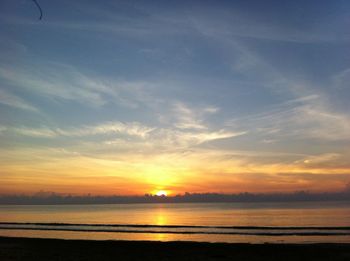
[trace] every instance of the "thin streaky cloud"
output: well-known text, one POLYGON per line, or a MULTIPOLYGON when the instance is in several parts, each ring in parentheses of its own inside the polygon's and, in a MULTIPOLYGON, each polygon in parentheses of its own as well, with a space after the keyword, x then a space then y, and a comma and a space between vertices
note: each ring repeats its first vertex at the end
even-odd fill
POLYGON ((28 111, 37 112, 40 110, 27 102, 21 98, 9 92, 2 89, 0 89, 0 103, 11 107, 28 111))

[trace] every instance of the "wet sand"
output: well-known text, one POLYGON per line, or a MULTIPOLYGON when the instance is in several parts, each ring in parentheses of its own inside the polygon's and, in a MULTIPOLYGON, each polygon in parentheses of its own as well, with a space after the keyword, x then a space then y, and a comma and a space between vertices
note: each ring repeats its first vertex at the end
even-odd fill
POLYGON ((240 260, 281 260, 285 261, 292 260, 330 260, 334 261, 341 260, 350 260, 350 244, 240 244, 218 243, 180 242, 129 241, 102 241, 80 240, 43 239, 6 237, 0 237, 0 260, 4 261, 11 260, 110 260, 148 260, 152 261, 163 260, 240 260))

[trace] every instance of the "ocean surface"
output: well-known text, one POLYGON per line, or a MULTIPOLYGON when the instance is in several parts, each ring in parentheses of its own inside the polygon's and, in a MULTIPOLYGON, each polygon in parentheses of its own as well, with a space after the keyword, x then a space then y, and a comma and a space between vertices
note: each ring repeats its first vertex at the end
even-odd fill
POLYGON ((128 204, 82 205, 0 205, 0 236, 9 236, 76 239, 111 240, 193 241, 216 242, 281 243, 350 242, 350 202, 284 202, 282 203, 204 203, 162 204, 128 204))

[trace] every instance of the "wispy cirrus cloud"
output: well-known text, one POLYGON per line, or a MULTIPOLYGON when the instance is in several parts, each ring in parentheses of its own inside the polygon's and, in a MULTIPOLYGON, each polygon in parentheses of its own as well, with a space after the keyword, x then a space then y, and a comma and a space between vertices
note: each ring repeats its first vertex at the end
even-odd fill
POLYGON ((129 122, 125 123, 117 121, 113 122, 108 122, 100 124, 89 126, 84 126, 80 128, 68 129, 57 129, 56 134, 66 136, 84 136, 99 135, 115 133, 118 134, 125 134, 130 136, 134 136, 142 138, 146 138, 150 132, 151 132, 156 128, 149 127, 138 122, 129 122))
POLYGON ((309 96, 296 99, 294 99, 289 102, 283 103, 270 110, 240 119, 239 118, 231 120, 226 124, 236 126, 239 124, 243 125, 247 129, 254 130, 264 134, 271 139, 286 139, 290 138, 295 139, 315 139, 331 141, 342 140, 350 140, 350 117, 347 115, 330 109, 321 99, 317 99, 316 96, 309 96))
MULTIPOLYGON (((215 33, 225 35, 232 37, 242 37, 263 40, 268 40, 285 42, 302 43, 335 42, 339 41, 346 42, 350 40, 349 36, 341 33, 346 29, 346 16, 335 17, 323 15, 322 19, 318 19, 316 24, 312 19, 303 18, 304 22, 308 25, 302 27, 297 24, 287 26, 283 23, 277 21, 284 20, 276 15, 278 19, 268 19, 261 13, 250 12, 239 4, 230 6, 231 5, 216 6, 209 3, 204 4, 192 3, 190 8, 175 8, 171 11, 167 10, 161 10, 164 12, 154 12, 154 6, 147 7, 140 3, 129 4, 113 3, 109 3, 103 7, 96 4, 86 3, 83 4, 66 2, 63 6, 71 6, 71 9, 80 11, 76 14, 82 19, 74 19, 72 14, 64 21, 58 19, 51 21, 47 21, 43 26, 50 28, 63 28, 67 30, 95 32, 100 32, 127 36, 132 37, 143 37, 150 36, 155 37, 159 35, 192 33, 198 31, 202 33, 211 34, 215 33), (341 26, 341 30, 330 30, 327 24, 336 22, 341 26), (121 7, 124 12, 120 11, 121 7)), ((38 26, 39 24, 29 19, 8 16, 4 16, 3 21, 12 24, 20 24, 24 26, 38 26)), ((59 5, 53 5, 53 8, 63 8, 59 5)), ((284 14, 287 17, 292 14, 288 12, 284 14)), ((314 10, 308 8, 307 12, 311 12, 314 10)), ((296 12, 295 15, 300 15, 300 12, 296 12)))
POLYGON ((13 132, 22 135, 26 136, 47 138, 64 137, 81 137, 98 135, 113 134, 123 134, 142 138, 146 137, 148 133, 155 129, 143 125, 137 122, 124 123, 116 121, 117 122, 109 122, 96 125, 88 126, 83 126, 79 128, 52 128, 43 126, 38 128, 32 128, 23 126, 19 127, 10 127, 2 126, 1 132, 13 132))
POLYGON ((10 128, 6 129, 9 131, 13 131, 18 134, 26 136, 42 138, 51 138, 56 137, 56 132, 47 128, 44 127, 40 128, 32 128, 20 127, 18 128, 10 128))
POLYGON ((20 127, 10 127, 2 126, 1 133, 13 133, 20 135, 38 138, 60 138, 69 137, 79 139, 84 143, 84 139, 90 137, 99 137, 104 139, 103 144, 110 145, 119 145, 128 143, 133 146, 136 151, 146 147, 154 149, 156 154, 158 149, 170 149, 189 148, 203 143, 221 139, 232 138, 246 134, 244 131, 232 131, 223 129, 215 130, 199 129, 191 130, 187 130, 159 127, 152 127, 136 122, 122 122, 117 121, 113 122, 107 122, 99 124, 87 126, 82 126, 74 128, 51 128, 42 126, 38 128, 20 127))
MULTIPOLYGON (((86 82, 86 79, 82 78, 78 79, 67 70, 63 71, 53 67, 52 70, 37 71, 28 68, 24 69, 5 68, 3 65, 0 69, 0 77, 10 85, 32 91, 37 93, 37 94, 56 99, 74 100, 88 104, 98 106, 103 105, 105 102, 101 94, 95 90, 98 85, 96 82, 86 82)), ((100 89, 104 89, 103 85, 100 89)))
POLYGON ((346 68, 346 69, 339 72, 335 74, 332 78, 335 88, 339 89, 343 89, 348 88, 349 85, 348 84, 350 81, 350 68, 346 68))
POLYGON ((73 101, 87 106, 100 107, 108 103, 114 103, 129 108, 134 108, 138 107, 140 103, 147 103, 150 99, 149 94, 142 89, 149 88, 149 83, 134 81, 130 82, 121 80, 113 80, 99 77, 80 72, 77 68, 68 65, 55 63, 48 63, 46 64, 40 64, 36 67, 28 66, 23 66, 15 68, 4 65, 0 65, 0 78, 9 85, 28 91, 35 93, 38 95, 61 101, 73 101))
POLYGON ((20 109, 34 112, 38 112, 40 110, 27 102, 21 98, 3 89, 0 89, 0 103, 11 107, 20 109))
POLYGON ((204 117, 209 114, 213 114, 219 111, 219 108, 215 107, 207 107, 194 109, 181 102, 178 102, 174 103, 172 111, 176 120, 174 124, 175 127, 181 129, 206 129, 208 128, 203 121, 204 121, 204 117))

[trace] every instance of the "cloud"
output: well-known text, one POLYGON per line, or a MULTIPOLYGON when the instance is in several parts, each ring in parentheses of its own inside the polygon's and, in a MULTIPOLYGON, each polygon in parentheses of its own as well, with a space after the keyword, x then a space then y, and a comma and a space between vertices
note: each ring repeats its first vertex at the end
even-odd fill
POLYGON ((203 117, 207 114, 212 114, 218 112, 219 109, 215 107, 209 107, 198 109, 193 109, 188 107, 188 106, 181 102, 176 102, 173 106, 173 112, 176 119, 176 121, 174 124, 175 127, 181 129, 207 129, 208 127, 204 125, 203 121, 203 117))
POLYGON ((133 136, 141 138, 146 138, 149 132, 155 129, 143 125, 137 122, 132 122, 124 123, 117 121, 113 122, 106 122, 106 123, 89 126, 83 126, 79 128, 51 128, 43 126, 38 128, 18 127, 10 127, 2 126, 1 132, 13 132, 17 134, 26 136, 47 138, 64 137, 81 137, 98 135, 113 134, 124 134, 129 136, 133 136))
POLYGON ((56 132, 51 130, 47 128, 28 128, 24 127, 22 128, 11 128, 7 130, 12 131, 13 131, 18 134, 26 136, 36 137, 43 138, 52 138, 57 136, 56 132))
POLYGON ((223 129, 216 130, 200 129, 181 129, 158 127, 144 125, 139 122, 123 122, 115 121, 113 122, 108 122, 92 125, 85 125, 73 128, 52 128, 43 126, 38 128, 31 128, 23 126, 19 127, 12 127, 2 126, 1 133, 7 135, 12 135, 12 134, 37 138, 52 139, 65 139, 74 138, 74 144, 78 144, 78 149, 86 147, 89 151, 97 148, 101 151, 108 151, 110 148, 117 147, 121 149, 130 151, 157 154, 163 151, 176 151, 180 149, 188 149, 201 144, 217 140, 238 137, 247 133, 243 131, 234 131, 223 129))
MULTIPOLYGON (((247 11, 239 7, 233 8, 229 5, 227 8, 203 5, 193 10, 188 19, 191 21, 192 26, 205 35, 219 35, 227 37, 243 37, 252 39, 299 43, 341 42, 348 42, 350 38, 342 24, 343 22, 338 21, 340 30, 332 31, 326 25, 335 21, 325 19, 325 16, 320 17, 314 16, 313 19, 319 19, 317 25, 313 23, 311 29, 307 26, 310 20, 303 18, 304 27, 300 27, 298 23, 290 23, 290 20, 285 20, 275 16, 276 12, 274 14, 270 13, 268 18, 263 16, 268 14, 261 12, 257 15, 254 8, 247 11), (284 22, 289 21, 288 24, 284 22)), ((291 14, 284 14, 287 16, 291 14)))
MULTIPOLYGON (((66 3, 65 6, 72 6, 70 10, 80 10, 72 17, 68 15, 64 20, 52 18, 52 20, 48 21, 44 24, 35 22, 31 19, 26 19, 19 17, 4 15, 1 17, 3 23, 25 26, 34 28, 38 27, 50 30, 58 30, 63 29, 67 31, 71 31, 76 34, 93 33, 103 33, 108 35, 128 37, 133 38, 159 37, 161 35, 181 34, 188 30, 187 25, 182 19, 172 19, 158 14, 153 11, 148 11, 137 4, 128 6, 125 4, 122 12, 120 7, 121 3, 115 4, 111 3, 103 6, 94 4, 84 3, 66 3)), ((62 6, 56 6, 57 10, 62 6)), ((66 9, 61 11, 67 11, 66 9)))
POLYGON ((335 160, 339 158, 340 156, 340 154, 336 153, 325 153, 327 154, 323 154, 317 155, 309 156, 305 158, 301 161, 297 161, 296 163, 313 164, 317 164, 330 162, 335 160))
POLYGON ((315 105, 307 105, 296 108, 295 114, 291 118, 292 122, 302 127, 304 127, 302 131, 304 136, 311 138, 323 139, 328 140, 350 140, 350 117, 347 115, 332 111, 328 110, 324 107, 315 105))
POLYGON ((132 82, 103 79, 94 75, 90 75, 82 73, 75 67, 63 64, 53 63, 48 63, 44 64, 38 64, 35 66, 19 66, 15 68, 4 65, 0 65, 0 78, 9 85, 29 91, 38 95, 44 96, 57 101, 63 100, 77 102, 87 106, 100 107, 108 103, 113 103, 128 108, 135 108, 142 104, 146 104, 152 102, 156 103, 148 93, 143 89, 150 88, 150 83, 136 81, 132 82))
POLYGON ((231 138, 243 135, 247 133, 248 132, 243 131, 241 132, 237 132, 227 131, 223 129, 222 129, 218 131, 209 132, 195 133, 185 133, 183 136, 185 140, 194 140, 197 144, 201 144, 201 143, 215 140, 222 139, 231 138))
MULTIPOLYGON (((70 19, 69 15, 64 21, 56 20, 48 21, 44 24, 40 24, 27 19, 11 17, 4 15, 3 22, 28 26, 37 26, 51 28, 61 28, 83 32, 98 32, 121 35, 129 37, 154 37, 169 34, 184 34, 198 32, 207 35, 219 34, 232 37, 242 37, 255 39, 299 43, 340 42, 346 42, 350 40, 344 26, 346 22, 343 17, 334 18, 328 15, 315 14, 314 10, 305 8, 305 13, 309 14, 302 18, 304 26, 300 26, 300 23, 291 23, 286 17, 285 21, 278 12, 269 13, 259 12, 258 16, 253 7, 248 11, 237 4, 215 6, 211 4, 191 3, 192 8, 180 6, 171 10, 160 7, 148 6, 138 3, 132 5, 122 4, 110 4, 103 6, 92 4, 65 3, 65 6, 74 6, 70 9, 78 10, 79 19, 70 19), (330 24, 339 26, 339 30, 331 30, 330 24)), ((291 14, 287 12, 287 17, 291 14)))
MULTIPOLYGON (((239 73, 240 76, 244 76, 250 79, 253 71, 256 83, 265 87, 271 97, 279 97, 283 96, 288 99, 284 102, 270 105, 268 109, 264 108, 263 112, 259 112, 248 116, 238 117, 230 121, 229 126, 240 127, 252 133, 263 129, 267 130, 262 140, 273 140, 280 139, 285 141, 289 139, 314 139, 331 141, 346 140, 350 140, 350 117, 346 113, 338 111, 334 108, 330 102, 329 95, 322 91, 322 86, 310 83, 306 83, 302 80, 292 76, 281 68, 276 67, 269 63, 267 59, 245 45, 239 39, 235 38, 229 33, 220 32, 226 27, 216 26, 212 30, 205 26, 200 26, 198 30, 202 30, 205 35, 220 43, 227 48, 227 52, 234 55, 228 56, 228 60, 231 61, 234 73, 239 73), (271 130, 278 130, 272 134, 271 130)), ((348 76, 348 70, 345 70, 333 77, 333 85, 343 88, 348 76)), ((230 30, 234 30, 230 26, 230 30)), ((301 38, 301 42, 305 41, 301 38)))
MULTIPOLYGON (((40 95, 58 99, 56 98, 67 100, 73 100, 92 105, 97 106, 103 105, 105 102, 100 93, 96 91, 96 87, 98 84, 94 82, 86 82, 86 78, 77 78, 65 68, 57 68, 57 66, 48 66, 40 71, 33 70, 28 68, 24 69, 12 68, 5 68, 3 65, 0 69, 0 77, 8 83, 8 84, 34 92, 40 95)), ((100 89, 104 89, 103 85, 100 89)))
POLYGON ((150 132, 156 128, 149 127, 142 124, 138 122, 130 122, 124 123, 117 121, 112 122, 108 122, 100 124, 89 126, 84 126, 80 128, 70 129, 57 129, 57 133, 64 136, 84 136, 104 134, 114 133, 121 134, 125 134, 130 136, 134 136, 142 138, 146 138, 150 132))
POLYGON ((246 134, 246 132, 236 132, 225 130, 226 129, 208 131, 210 130, 190 131, 185 131, 173 129, 166 129, 162 128, 157 131, 152 133, 152 137, 155 143, 162 147, 169 149, 189 148, 199 145, 203 143, 221 139, 232 138, 240 136, 246 134))
POLYGON ((266 111, 241 118, 232 119, 226 123, 230 126, 236 126, 240 124, 243 128, 264 134, 266 139, 314 139, 331 141, 346 140, 350 140, 350 116, 330 109, 324 99, 317 95, 310 95, 291 100, 271 107, 271 109, 266 111))
POLYGON ((343 70, 340 72, 339 72, 332 77, 333 83, 335 87, 335 88, 340 89, 344 89, 348 88, 350 80, 350 68, 346 68, 348 69, 343 70))
POLYGON ((0 103, 16 108, 20 109, 34 112, 38 112, 39 110, 34 106, 26 102, 26 101, 19 97, 10 93, 10 92, 0 89, 0 103))

